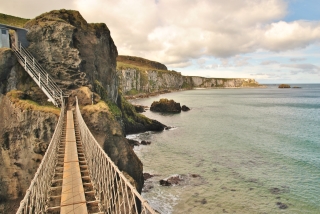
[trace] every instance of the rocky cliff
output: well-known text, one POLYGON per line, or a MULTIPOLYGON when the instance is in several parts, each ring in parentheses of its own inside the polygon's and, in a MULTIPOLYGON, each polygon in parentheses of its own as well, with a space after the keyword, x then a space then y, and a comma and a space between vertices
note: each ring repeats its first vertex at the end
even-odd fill
MULTIPOLYGON (((137 190, 141 191, 143 185, 142 164, 127 142, 123 128, 118 121, 128 121, 136 123, 132 118, 149 123, 151 120, 135 113, 127 114, 126 109, 120 110, 123 106, 130 107, 118 93, 118 78, 116 72, 116 64, 117 50, 110 35, 108 28, 105 24, 88 24, 77 11, 60 10, 43 14, 27 22, 25 27, 29 29, 27 36, 30 43, 28 49, 39 62, 65 91, 71 95, 70 99, 71 104, 75 95, 79 97, 85 121, 97 140, 114 162, 118 165, 119 169, 124 171, 134 179, 137 190), (91 105, 91 97, 94 93, 94 105, 91 105)), ((59 110, 47 102, 47 98, 19 64, 11 49, 0 48, 0 149, 0 201, 15 199, 24 195, 49 143, 55 127, 59 110)))
POLYGON ((166 66, 160 63, 151 61, 137 57, 127 56, 118 56, 117 61, 117 69, 120 79, 120 87, 123 93, 127 95, 133 95, 139 93, 144 93, 159 92, 165 90, 169 90, 190 89, 199 87, 202 88, 229 87, 256 87, 260 85, 253 79, 227 78, 209 78, 193 76, 184 76, 179 72, 167 70, 166 66))
POLYGON ((116 70, 116 65, 117 49, 110 35, 110 31, 104 23, 96 24, 88 24, 78 11, 66 10, 56 10, 41 15, 27 22, 24 27, 28 29, 27 39, 30 43, 28 49, 39 62, 49 73, 52 76, 62 89, 69 91, 84 86, 88 86, 91 90, 97 82, 106 89, 108 99, 109 98, 115 103, 118 95, 118 86, 116 70))
POLYGON ((14 103, 15 94, 12 92, 6 95, 0 95, 0 147, 0 201, 4 201, 8 199, 16 199, 23 196, 31 181, 42 159, 44 153, 49 143, 57 122, 59 110, 53 111, 51 112, 38 110, 26 109, 18 102, 14 103))

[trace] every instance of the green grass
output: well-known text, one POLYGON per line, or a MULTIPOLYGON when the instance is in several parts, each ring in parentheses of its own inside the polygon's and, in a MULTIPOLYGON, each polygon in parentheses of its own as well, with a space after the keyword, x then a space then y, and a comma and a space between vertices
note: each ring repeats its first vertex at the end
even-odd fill
POLYGON ((60 109, 52 104, 53 105, 41 105, 38 103, 28 99, 22 99, 24 93, 21 91, 15 90, 13 90, 9 92, 8 91, 7 95, 11 102, 15 104, 14 105, 20 108, 21 109, 28 110, 32 110, 45 112, 52 113, 58 116, 60 115, 60 109))
POLYGON ((140 92, 135 89, 132 89, 125 94, 130 95, 136 95, 140 92))
POLYGON ((117 59, 117 70, 128 69, 130 68, 139 71, 156 71, 159 73, 157 74, 161 76, 164 74, 169 74, 179 76, 181 76, 181 73, 174 71, 168 70, 158 69, 153 66, 152 66, 151 62, 158 63, 156 62, 145 59, 137 57, 131 57, 130 55, 130 59, 137 59, 135 60, 129 60, 124 57, 126 56, 118 56, 117 59))
POLYGON ((28 19, 22 18, 9 15, 1 13, 0 14, 0 23, 12 26, 19 27, 23 27, 26 22, 30 20, 28 19))

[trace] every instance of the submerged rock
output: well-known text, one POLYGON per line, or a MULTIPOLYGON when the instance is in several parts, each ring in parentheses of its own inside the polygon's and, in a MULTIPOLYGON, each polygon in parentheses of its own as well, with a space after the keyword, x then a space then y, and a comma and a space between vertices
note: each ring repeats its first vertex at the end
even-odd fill
POLYGON ((158 101, 154 101, 151 106, 150 109, 151 111, 160 112, 175 113, 179 113, 181 112, 181 108, 180 103, 176 103, 174 100, 170 100, 163 98, 165 99, 161 99, 158 101))
POLYGON ((276 203, 280 210, 281 209, 287 209, 288 207, 289 206, 281 202, 278 202, 276 203))

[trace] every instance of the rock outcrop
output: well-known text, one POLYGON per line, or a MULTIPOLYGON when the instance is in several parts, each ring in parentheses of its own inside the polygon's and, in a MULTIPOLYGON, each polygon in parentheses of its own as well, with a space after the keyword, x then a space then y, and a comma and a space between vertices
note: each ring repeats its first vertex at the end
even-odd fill
POLYGON ((182 105, 181 110, 184 111, 189 111, 191 109, 185 105, 182 105))
POLYGON ((47 71, 53 77, 60 87, 66 90, 76 89, 82 86, 88 86, 91 90, 97 80, 106 91, 108 98, 115 102, 118 96, 118 79, 116 71, 116 65, 117 49, 110 35, 110 31, 104 23, 96 24, 88 24, 78 11, 66 10, 56 10, 41 15, 27 22, 24 26, 29 30, 27 37, 30 43, 28 49, 32 54, 47 71))
POLYGON ((117 61, 117 68, 120 78, 120 88, 125 95, 135 95, 141 93, 151 93, 164 91, 198 88, 205 88, 230 87, 234 88, 243 87, 258 87, 259 85, 254 79, 236 78, 209 78, 194 76, 184 76, 179 72, 167 70, 165 65, 137 57, 125 56, 118 56, 117 61))
POLYGON ((165 125, 156 120, 154 120, 150 119, 143 115, 136 112, 135 107, 132 105, 126 100, 121 96, 119 96, 118 101, 118 105, 122 113, 122 119, 124 127, 124 130, 126 134, 130 134, 148 131, 163 131, 166 127, 165 125))
POLYGON ((280 88, 290 88, 292 87, 288 84, 281 84, 277 87, 280 88))
POLYGON ((154 101, 151 106, 150 109, 152 111, 156 112, 173 113, 179 113, 181 112, 181 108, 180 103, 176 103, 174 100, 170 100, 163 98, 165 99, 161 99, 158 101, 154 101))

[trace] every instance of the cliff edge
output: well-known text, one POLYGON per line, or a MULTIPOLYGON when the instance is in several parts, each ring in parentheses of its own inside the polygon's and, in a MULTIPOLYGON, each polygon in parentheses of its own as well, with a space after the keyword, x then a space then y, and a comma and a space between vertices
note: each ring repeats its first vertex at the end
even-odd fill
POLYGON ((235 88, 246 87, 260 87, 259 83, 253 79, 245 78, 208 78, 196 76, 184 76, 179 72, 172 70, 168 70, 166 66, 160 63, 138 57, 128 56, 117 56, 117 69, 120 79, 119 89, 120 88, 124 95, 135 95, 141 93, 147 94, 173 90, 200 88, 222 88, 231 87, 235 88))

